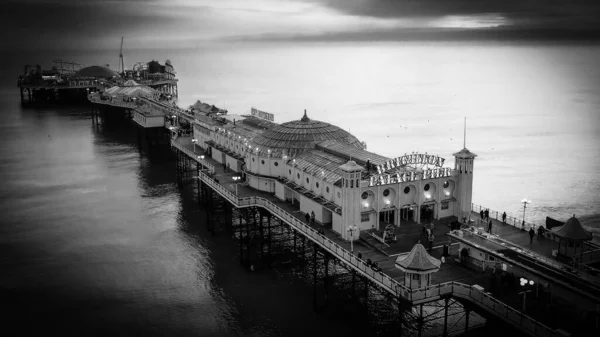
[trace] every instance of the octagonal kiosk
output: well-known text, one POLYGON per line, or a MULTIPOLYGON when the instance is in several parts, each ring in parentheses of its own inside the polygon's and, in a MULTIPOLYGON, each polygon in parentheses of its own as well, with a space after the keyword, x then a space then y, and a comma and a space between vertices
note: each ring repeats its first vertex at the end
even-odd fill
POLYGON ((440 269, 441 261, 430 256, 422 244, 418 243, 412 249, 409 254, 398 256, 395 262, 396 267, 404 272, 404 285, 410 289, 414 289, 426 287, 431 284, 431 273, 436 272, 440 269))

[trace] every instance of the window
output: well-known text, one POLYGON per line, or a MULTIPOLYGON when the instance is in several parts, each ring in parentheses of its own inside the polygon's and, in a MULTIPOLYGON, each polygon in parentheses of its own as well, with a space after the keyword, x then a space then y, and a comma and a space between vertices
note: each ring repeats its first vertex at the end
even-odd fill
POLYGON ((419 276, 421 275, 417 274, 412 274, 412 280, 419 280, 419 276))
POLYGON ((299 179, 300 178, 300 174, 298 172, 297 174, 297 178, 299 179))
POLYGON ((316 188, 319 188, 319 182, 316 182, 316 188))
POLYGON ((329 187, 326 187, 326 192, 329 193, 330 191, 329 187))
POLYGON ((261 160, 261 164, 264 165, 265 163, 265 161, 263 160, 261 160))
POLYGON ((274 162, 274 166, 278 166, 278 162, 274 162))
POLYGON ((290 168, 289 171, 290 176, 292 173, 290 168))
POLYGON ((368 194, 367 192, 363 192, 361 196, 361 197, 363 200, 368 198, 368 194))
POLYGON ((406 194, 410 193, 410 187, 406 186, 404 189, 404 193, 406 194))
POLYGON ((307 176, 306 181, 308 184, 309 182, 309 178, 307 176))
POLYGON ((390 193, 389 189, 385 189, 383 192, 383 196, 386 197, 390 194, 390 193))
POLYGON ((351 180, 351 188, 354 188, 354 180, 351 180))
POLYGON ((449 207, 449 202, 447 201, 442 201, 441 204, 441 209, 443 210, 447 210, 449 207))
POLYGON ((443 188, 448 188, 449 186, 449 182, 447 181, 445 181, 443 185, 443 188))
POLYGON ((252 158, 252 161, 255 162, 255 158, 252 158))
POLYGON ((424 191, 429 191, 430 187, 429 183, 428 185, 427 183, 424 187, 424 191))
POLYGON ((339 191, 337 194, 338 199, 339 198, 341 198, 341 194, 339 191))

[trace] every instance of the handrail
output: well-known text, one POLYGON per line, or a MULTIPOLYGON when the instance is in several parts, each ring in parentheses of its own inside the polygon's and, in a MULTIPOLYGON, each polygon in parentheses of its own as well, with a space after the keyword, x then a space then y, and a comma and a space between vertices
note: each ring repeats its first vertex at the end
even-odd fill
MULTIPOLYGON (((490 218, 494 218, 501 221, 502 217, 502 213, 498 211, 490 209, 486 207, 472 203, 471 206, 471 211, 476 212, 487 209, 489 210, 490 218), (492 215, 495 214, 495 216, 492 215)), ((523 221, 514 216, 507 215, 505 224, 511 225, 521 229, 523 221)), ((533 227, 534 229, 540 226, 529 222, 525 222, 525 229, 528 230, 533 227)))
POLYGON ((391 294, 408 300, 412 302, 438 298, 442 295, 448 295, 465 298, 504 318, 509 322, 518 326, 528 333, 534 336, 553 336, 557 335, 556 331, 519 312, 489 295, 478 290, 473 294, 473 287, 457 282, 447 282, 420 289, 410 289, 387 275, 374 270, 368 266, 365 261, 355 256, 328 238, 322 235, 289 213, 265 198, 252 196, 240 198, 219 184, 207 175, 200 171, 200 179, 227 200, 238 207, 261 206, 277 216, 296 230, 304 233, 322 248, 352 267, 361 274, 366 276, 391 294), (496 309, 496 302, 503 313, 496 309), (485 303, 493 303, 492 307, 485 303))
POLYGON ((184 146, 180 144, 175 139, 171 139, 171 145, 174 146, 185 153, 194 160, 200 164, 207 168, 210 174, 214 174, 215 170, 214 166, 205 160, 201 158, 196 154, 192 151, 188 149, 184 146))

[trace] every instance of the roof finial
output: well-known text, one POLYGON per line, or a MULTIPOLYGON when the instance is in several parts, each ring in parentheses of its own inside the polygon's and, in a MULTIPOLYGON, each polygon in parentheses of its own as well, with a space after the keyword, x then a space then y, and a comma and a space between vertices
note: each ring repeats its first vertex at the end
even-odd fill
POLYGON ((466 118, 465 116, 464 123, 464 144, 463 148, 467 149, 466 148, 466 118))
POLYGON ((311 120, 307 117, 307 113, 305 108, 304 110, 304 115, 301 119, 302 122, 307 122, 311 120))

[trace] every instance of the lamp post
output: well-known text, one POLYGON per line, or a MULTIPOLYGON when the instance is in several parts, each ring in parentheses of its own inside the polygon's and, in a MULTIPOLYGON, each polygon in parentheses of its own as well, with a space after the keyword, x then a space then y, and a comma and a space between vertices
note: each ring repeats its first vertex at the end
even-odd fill
POLYGON ((357 226, 355 225, 352 225, 348 226, 347 230, 350 234, 351 251, 353 255, 353 243, 354 237, 353 239, 354 232, 358 231, 359 230, 357 226))
POLYGON ((531 200, 528 200, 525 198, 520 201, 523 203, 523 217, 522 226, 521 230, 525 230, 524 225, 525 227, 525 214, 527 205, 531 203, 531 200))
POLYGON ((191 140, 193 144, 193 148, 195 153, 195 148, 197 141, 198 140, 194 138, 192 139, 191 140))
POLYGON ((233 179, 236 183, 235 184, 235 192, 237 196, 238 194, 238 185, 237 181, 242 179, 241 178, 240 176, 234 176, 233 179))
MULTIPOLYGON (((523 297, 522 306, 522 311, 521 309, 522 315, 525 311, 526 305, 526 294, 532 291, 531 289, 527 289, 529 290, 524 290, 518 293, 520 296, 522 293, 523 297)), ((534 285, 534 281, 532 280, 528 280, 524 278, 520 278, 520 286, 523 287, 532 286, 534 285)))

